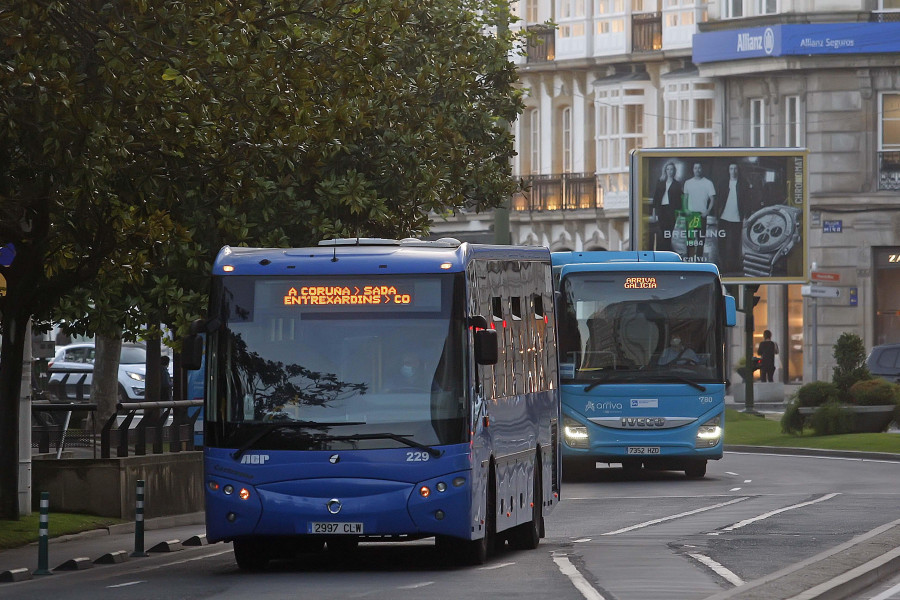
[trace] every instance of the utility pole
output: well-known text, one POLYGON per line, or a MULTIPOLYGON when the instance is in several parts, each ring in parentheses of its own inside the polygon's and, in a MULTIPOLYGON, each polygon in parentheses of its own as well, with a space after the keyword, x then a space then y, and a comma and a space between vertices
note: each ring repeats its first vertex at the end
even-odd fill
POLYGON ((754 362, 753 341, 753 335, 755 326, 754 322, 753 309, 760 299, 756 294, 760 285, 743 285, 743 294, 742 311, 745 315, 745 366, 747 374, 744 381, 745 389, 745 408, 744 412, 751 413, 755 413, 754 406, 754 389, 753 385, 755 366, 754 362))

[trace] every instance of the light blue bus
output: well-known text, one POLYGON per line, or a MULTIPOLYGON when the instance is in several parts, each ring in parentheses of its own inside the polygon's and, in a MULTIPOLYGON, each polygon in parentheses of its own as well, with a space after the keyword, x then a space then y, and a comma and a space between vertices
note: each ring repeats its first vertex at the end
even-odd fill
POLYGON ((325 241, 315 247, 292 249, 222 248, 214 263, 209 315, 185 342, 185 362, 199 368, 205 332, 206 384, 204 460, 207 538, 211 542, 232 540, 239 568, 259 571, 272 560, 291 558, 299 552, 352 552, 360 542, 433 538, 448 555, 468 564, 482 563, 505 542, 518 549, 534 549, 544 534, 544 518, 559 501, 560 479, 558 370, 550 254, 547 248, 475 245, 451 239, 421 240, 346 239, 325 241))
POLYGON ((597 463, 620 464, 627 471, 646 469, 684 470, 688 477, 704 477, 708 460, 719 460, 723 454, 726 328, 735 324, 736 310, 734 299, 725 293, 716 265, 684 262, 673 252, 553 252, 554 277, 559 291, 557 302, 563 425, 563 467, 578 472, 592 471, 597 463))

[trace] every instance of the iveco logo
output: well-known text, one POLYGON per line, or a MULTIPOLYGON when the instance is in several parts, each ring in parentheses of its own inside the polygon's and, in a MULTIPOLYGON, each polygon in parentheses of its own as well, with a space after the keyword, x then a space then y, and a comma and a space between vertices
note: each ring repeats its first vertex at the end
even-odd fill
POLYGON ((632 417, 624 418, 621 419, 621 427, 628 427, 644 428, 651 427, 663 427, 666 422, 666 418, 656 417, 632 417))
POLYGON ((342 506, 341 502, 337 499, 332 499, 326 503, 326 507, 329 513, 334 515, 338 514, 341 510, 342 506))
POLYGON ((269 455, 260 455, 255 454, 251 455, 245 455, 241 457, 240 463, 243 464, 261 465, 266 463, 270 457, 269 455))
POLYGON ((336 464, 341 461, 340 460, 340 456, 336 454, 329 456, 329 462, 332 464, 336 464))

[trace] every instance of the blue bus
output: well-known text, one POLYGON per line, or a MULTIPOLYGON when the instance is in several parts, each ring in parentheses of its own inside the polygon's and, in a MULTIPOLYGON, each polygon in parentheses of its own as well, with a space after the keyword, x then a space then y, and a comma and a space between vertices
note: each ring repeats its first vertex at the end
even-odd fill
POLYGON ((432 537, 443 552, 466 564, 481 564, 504 543, 518 549, 535 549, 544 533, 544 518, 559 501, 560 479, 558 370, 550 254, 547 248, 477 245, 446 238, 434 241, 363 239, 328 240, 308 249, 222 248, 214 262, 209 315, 196 323, 185 343, 186 364, 199 368, 205 335, 206 379, 204 459, 207 538, 211 542, 232 540, 237 564, 243 570, 263 570, 271 560, 289 558, 300 552, 352 552, 361 541, 401 541, 432 537))
POLYGON ((707 462, 723 456, 726 327, 734 325, 736 317, 735 299, 725 293, 716 265, 686 262, 673 252, 553 252, 552 260, 557 290, 558 336, 563 423, 563 468, 582 473, 593 471, 597 463, 620 464, 624 470, 684 470, 688 477, 699 478, 706 474, 707 462))

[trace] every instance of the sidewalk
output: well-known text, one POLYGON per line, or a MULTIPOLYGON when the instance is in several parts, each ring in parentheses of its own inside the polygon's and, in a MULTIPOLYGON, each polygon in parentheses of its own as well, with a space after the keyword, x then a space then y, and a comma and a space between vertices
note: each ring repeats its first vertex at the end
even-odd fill
MULTIPOLYGON (((51 571, 80 569, 95 564, 108 564, 125 561, 136 548, 135 523, 127 523, 50 539, 48 545, 48 567, 51 571)), ((179 549, 183 546, 200 546, 206 544, 205 535, 204 512, 186 514, 145 520, 143 551, 148 552, 168 552, 179 549)), ((36 542, 23 547, 0 551, 0 583, 29 579, 38 567, 40 545, 36 542)), ((53 533, 53 517, 52 512, 49 516, 48 529, 53 533)))

